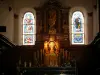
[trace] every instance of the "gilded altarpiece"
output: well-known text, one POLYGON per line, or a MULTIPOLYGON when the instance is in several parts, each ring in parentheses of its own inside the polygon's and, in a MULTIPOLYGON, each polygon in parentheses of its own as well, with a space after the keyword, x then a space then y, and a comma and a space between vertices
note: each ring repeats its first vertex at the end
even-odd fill
POLYGON ((62 7, 61 3, 57 2, 59 1, 54 0, 50 0, 41 7, 35 8, 36 10, 36 24, 37 30, 36 28, 37 32, 37 41, 43 41, 47 40, 47 39, 49 36, 49 34, 54 34, 57 38, 59 38, 60 41, 67 41, 68 44, 67 45, 69 44, 69 7, 62 7), (52 32, 53 28, 55 32, 52 32), (51 29, 51 33, 50 32, 51 29), (53 23, 55 24, 52 24, 53 23))
POLYGON ((59 64, 59 53, 61 52, 60 49, 62 48, 66 48, 70 45, 69 38, 69 20, 68 22, 69 18, 69 7, 62 7, 61 3, 55 0, 50 0, 41 7, 35 8, 36 10, 36 17, 37 37, 36 36, 37 42, 45 42, 43 43, 48 46, 45 47, 44 50, 46 58, 44 58, 44 62, 46 65, 47 66, 58 66, 59 64), (53 56, 51 57, 55 59, 49 59, 51 58, 50 55, 51 55, 50 53, 51 51, 53 55, 53 56), (46 42, 50 43, 47 45, 47 43, 44 43, 46 42), (57 47, 58 46, 60 47, 57 47), (47 47, 49 48, 46 48, 47 47), (51 61, 53 62, 50 62, 51 61))

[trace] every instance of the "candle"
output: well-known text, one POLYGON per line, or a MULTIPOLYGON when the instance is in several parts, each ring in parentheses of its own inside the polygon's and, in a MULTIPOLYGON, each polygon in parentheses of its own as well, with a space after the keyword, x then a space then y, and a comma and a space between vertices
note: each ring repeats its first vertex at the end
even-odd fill
POLYGON ((21 65, 21 56, 19 60, 19 65, 21 65))
POLYGON ((29 62, 29 66, 30 68, 32 64, 30 63, 32 62, 29 62))
POLYGON ((26 65, 26 60, 24 63, 24 67, 26 67, 27 63, 26 65))
POLYGON ((42 63, 42 49, 40 50, 41 54, 41 65, 42 63))

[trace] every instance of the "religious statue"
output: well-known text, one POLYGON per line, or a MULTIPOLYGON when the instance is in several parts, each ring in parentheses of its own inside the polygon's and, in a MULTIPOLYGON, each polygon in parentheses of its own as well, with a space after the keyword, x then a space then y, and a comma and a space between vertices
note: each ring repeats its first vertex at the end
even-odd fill
POLYGON ((44 56, 45 60, 45 65, 51 67, 57 67, 58 65, 58 55, 59 49, 59 45, 57 41, 54 41, 53 36, 52 39, 51 37, 49 41, 45 41, 44 43, 45 57, 44 56))
POLYGON ((49 43, 50 51, 49 55, 50 57, 50 66, 54 66, 52 67, 57 66, 57 58, 56 47, 55 42, 51 42, 49 43))

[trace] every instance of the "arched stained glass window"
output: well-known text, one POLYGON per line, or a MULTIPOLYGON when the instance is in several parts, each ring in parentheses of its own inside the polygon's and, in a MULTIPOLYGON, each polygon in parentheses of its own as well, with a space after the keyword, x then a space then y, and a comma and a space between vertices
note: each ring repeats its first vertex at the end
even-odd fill
POLYGON ((35 42, 36 38, 35 40, 36 36, 35 25, 35 20, 34 16, 31 12, 27 12, 24 14, 23 21, 23 45, 35 45, 35 42))
POLYGON ((78 11, 75 11, 72 15, 72 26, 71 27, 72 31, 71 29, 72 35, 71 33, 72 37, 72 44, 84 44, 84 18, 82 12, 78 11))

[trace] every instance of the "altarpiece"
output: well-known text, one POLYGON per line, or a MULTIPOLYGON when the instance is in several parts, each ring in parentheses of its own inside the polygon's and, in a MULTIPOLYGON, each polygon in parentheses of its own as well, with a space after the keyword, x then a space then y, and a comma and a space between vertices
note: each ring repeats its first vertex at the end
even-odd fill
POLYGON ((47 66, 57 66, 61 63, 60 62, 59 60, 60 60, 59 56, 62 51, 61 52, 61 48, 67 48, 69 45, 70 44, 69 39, 69 7, 66 8, 61 5, 61 3, 56 0, 50 0, 41 7, 35 8, 36 9, 36 13, 37 19, 36 17, 37 37, 37 41, 43 41, 44 43, 44 64, 47 66))

